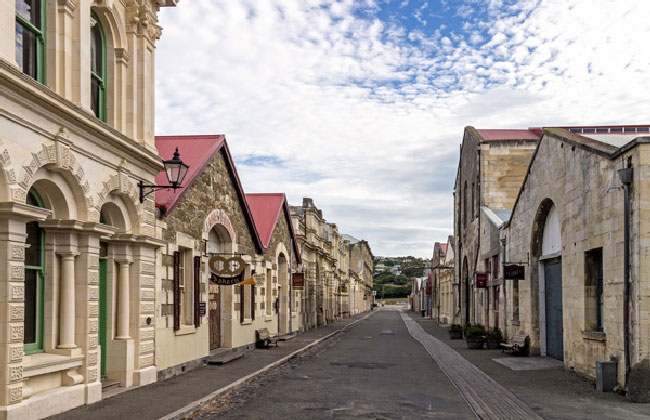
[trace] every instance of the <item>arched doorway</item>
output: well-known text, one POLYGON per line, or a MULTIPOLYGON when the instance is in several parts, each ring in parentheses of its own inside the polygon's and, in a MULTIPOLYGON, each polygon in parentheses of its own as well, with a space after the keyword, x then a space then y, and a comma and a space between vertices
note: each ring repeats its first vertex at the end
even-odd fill
POLYGON ((470 322, 471 310, 470 311, 471 303, 471 288, 469 272, 468 268, 467 257, 465 257, 463 261, 462 270, 463 274, 462 276, 463 282, 462 286, 464 290, 462 300, 464 308, 464 323, 470 322))
MULTIPOLYGON (((208 289, 209 299, 208 303, 209 309, 209 342, 210 350, 214 350, 220 347, 222 334, 221 315, 221 308, 224 307, 222 300, 223 300, 222 286, 218 285, 212 280, 215 275, 211 272, 211 278, 208 289)), ((206 247, 206 252, 208 256, 219 255, 230 255, 232 252, 232 240, 228 231, 223 225, 216 225, 209 231, 206 247)))
POLYGON ((560 360, 564 360, 563 329, 563 294, 562 271, 562 247, 560 223, 557 209, 551 200, 544 200, 540 206, 533 228, 532 250, 533 258, 532 263, 537 265, 537 279, 536 283, 538 296, 534 299, 538 302, 539 314, 540 352, 542 356, 548 356, 560 360))
POLYGON ((286 334, 288 331, 289 310, 288 303, 289 299, 288 298, 288 263, 286 257, 281 253, 278 257, 278 261, 277 265, 278 269, 278 293, 279 301, 278 324, 278 334, 286 334))

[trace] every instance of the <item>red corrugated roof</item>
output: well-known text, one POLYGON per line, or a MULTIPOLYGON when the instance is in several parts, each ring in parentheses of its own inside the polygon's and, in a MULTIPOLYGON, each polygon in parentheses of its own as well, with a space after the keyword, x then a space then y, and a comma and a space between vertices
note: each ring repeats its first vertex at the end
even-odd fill
MULTIPOLYGON (((155 193, 155 200, 156 206, 170 212, 187 189, 194 181, 213 157, 225 141, 224 135, 206 135, 204 136, 155 136, 155 144, 159 154, 163 160, 171 159, 176 148, 178 147, 181 160, 189 166, 186 176, 182 184, 182 188, 175 190, 169 189, 157 190, 155 193)), ((167 185, 168 181, 165 172, 161 171, 155 178, 156 185, 167 185)))
POLYGON ((260 238, 264 247, 268 247, 274 229, 276 225, 285 200, 284 193, 262 193, 260 194, 246 194, 245 196, 251 210, 255 224, 260 235, 260 238))
POLYGON ((527 129, 477 129, 477 131, 484 140, 528 140, 526 139, 536 140, 540 138, 542 130, 537 128, 531 128, 527 129))

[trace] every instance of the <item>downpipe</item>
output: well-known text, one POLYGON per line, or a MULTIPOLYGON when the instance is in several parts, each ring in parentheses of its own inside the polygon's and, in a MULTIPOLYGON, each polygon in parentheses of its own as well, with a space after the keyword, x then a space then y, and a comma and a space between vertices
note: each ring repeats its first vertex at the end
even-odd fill
POLYGON ((623 184, 624 196, 624 269, 623 296, 623 322, 625 371, 625 386, 627 387, 631 368, 630 357, 629 328, 629 290, 630 268, 630 204, 629 191, 633 178, 633 169, 628 162, 628 167, 623 169, 618 169, 618 176, 623 184))

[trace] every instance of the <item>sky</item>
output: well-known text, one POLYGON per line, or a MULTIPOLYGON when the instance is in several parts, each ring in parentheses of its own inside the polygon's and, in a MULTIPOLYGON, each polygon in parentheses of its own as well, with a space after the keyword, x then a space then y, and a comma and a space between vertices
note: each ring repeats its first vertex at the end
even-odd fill
POLYGON ((491 128, 521 128, 560 125, 648 123, 650 75, 650 3, 646 0, 522 0, 181 0, 176 8, 163 8, 159 15, 163 33, 156 50, 156 135, 225 134, 246 192, 285 192, 291 205, 300 205, 304 196, 312 198, 327 220, 336 224, 340 232, 368 240, 375 255, 431 257, 434 243, 453 233, 453 188, 464 127, 491 128))

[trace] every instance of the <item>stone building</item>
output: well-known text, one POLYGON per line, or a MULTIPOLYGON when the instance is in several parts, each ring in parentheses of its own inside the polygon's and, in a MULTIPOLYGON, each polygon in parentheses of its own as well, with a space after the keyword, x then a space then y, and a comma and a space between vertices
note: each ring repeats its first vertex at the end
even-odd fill
POLYGON ((459 307, 454 312, 453 322, 459 323, 472 322, 485 323, 485 314, 491 297, 490 292, 494 288, 476 287, 476 273, 486 273, 485 260, 499 249, 485 250, 481 240, 485 227, 485 219, 481 215, 481 207, 493 210, 511 210, 524 177, 531 157, 541 133, 540 129, 506 130, 476 129, 466 126, 461 147, 459 165, 454 190, 454 250, 457 256, 454 267, 455 278, 459 285, 455 292, 457 296, 455 302, 459 307))
POLYGON ((454 290, 456 286, 454 282, 454 253, 453 249, 454 239, 451 235, 448 238, 447 243, 443 244, 436 242, 434 245, 434 250, 432 260, 432 309, 431 318, 443 324, 449 324, 453 318, 454 312, 454 307, 453 303, 454 297, 454 290))
POLYGON ((595 377, 596 361, 617 360, 618 384, 629 389, 634 383, 626 381, 626 372, 650 358, 650 333, 648 326, 650 303, 647 298, 650 288, 648 250, 650 228, 648 214, 650 160, 650 125, 634 126, 553 128, 544 130, 509 218, 501 232, 507 260, 521 264, 525 270, 524 280, 506 282, 508 315, 506 328, 509 333, 522 332, 531 338, 531 353, 563 360, 566 367, 591 377, 595 377), (629 236, 624 232, 629 222, 629 236), (629 188, 629 202, 626 193, 625 188, 629 188))
POLYGON ((1 0, 0 5, 0 266, 5 270, 0 279, 3 288, 0 350, 3 360, 0 369, 0 418, 37 419, 102 399, 102 376, 123 386, 142 385, 155 381, 153 327, 142 321, 154 317, 153 296, 155 251, 162 244, 154 239, 154 203, 151 196, 140 204, 136 182, 151 184, 163 165, 154 146, 154 72, 155 42, 162 32, 156 21, 159 8, 176 4, 174 0, 127 0, 119 2, 31 0, 1 0))
MULTIPOLYGON (((270 332, 284 334, 300 327, 296 314, 289 315, 290 283, 293 264, 301 263, 284 194, 244 194, 224 136, 166 136, 156 138, 156 145, 163 158, 169 158, 176 148, 190 166, 181 191, 166 190, 156 191, 156 205, 159 209, 158 234, 166 243, 157 256, 162 263, 156 277, 156 366, 159 378, 165 378, 203 363, 204 359, 224 348, 249 350, 255 346, 255 329, 268 328, 270 332), (231 285, 218 285, 209 260, 215 256, 225 258, 240 257, 244 263, 243 279, 254 278, 255 284, 231 285)), ((160 173, 158 183, 165 176, 160 173)))
POLYGON ((302 326, 306 329, 324 325, 337 319, 350 316, 370 309, 369 299, 371 299, 372 275, 372 255, 367 241, 360 241, 349 235, 339 233, 335 224, 326 222, 320 209, 318 209, 310 198, 304 198, 301 206, 292 206, 291 211, 293 223, 299 245, 302 261, 301 271, 304 277, 303 304, 304 308, 302 326))

